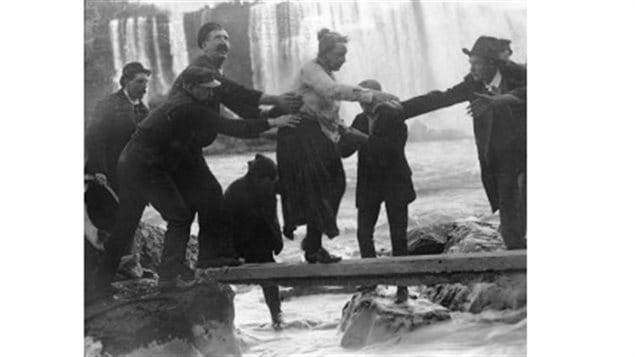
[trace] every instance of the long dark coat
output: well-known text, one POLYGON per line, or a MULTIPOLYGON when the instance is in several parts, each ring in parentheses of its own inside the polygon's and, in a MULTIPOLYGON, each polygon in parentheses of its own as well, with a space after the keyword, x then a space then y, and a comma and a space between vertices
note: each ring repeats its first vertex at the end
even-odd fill
POLYGON ((85 171, 89 173, 102 173, 106 175, 115 190, 117 186, 116 179, 116 172, 117 162, 120 154, 134 132, 138 123, 148 115, 148 108, 142 103, 136 106, 131 103, 122 89, 108 96, 97 104, 93 121, 87 131, 86 141, 87 161, 85 171))
MULTIPOLYGON (((490 110, 481 116, 473 119, 473 127, 481 170, 481 177, 492 211, 495 212, 499 207, 499 199, 495 175, 499 173, 520 174, 526 172, 526 67, 510 62, 499 67, 502 77, 500 88, 502 94, 509 93, 523 100, 522 104, 507 105, 490 110)), ((410 99, 402 103, 404 107, 406 119, 432 111, 466 101, 472 102, 478 98, 474 93, 488 93, 483 83, 474 81, 471 75, 467 75, 462 82, 444 91, 434 91, 427 94, 410 99)))
MULTIPOLYGON (((412 172, 407 161, 404 150, 407 139, 407 127, 401 118, 381 116, 377 118, 367 143, 358 148, 345 138, 340 141, 340 152, 343 157, 348 157, 358 151, 356 198, 356 206, 359 208, 385 201, 400 204, 407 204, 413 201, 416 197, 412 181, 412 172)), ((356 116, 351 126, 369 135, 369 120, 367 114, 361 113, 356 116)))

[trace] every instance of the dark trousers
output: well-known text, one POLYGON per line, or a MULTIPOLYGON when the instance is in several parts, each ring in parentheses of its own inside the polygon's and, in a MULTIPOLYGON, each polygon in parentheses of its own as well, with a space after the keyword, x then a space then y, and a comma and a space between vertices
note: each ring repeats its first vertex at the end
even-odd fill
POLYGON ((105 246, 106 250, 105 272, 111 279, 116 272, 120 259, 132 242, 145 206, 149 203, 158 211, 167 223, 162 260, 162 266, 167 267, 184 263, 186 250, 190 234, 190 228, 196 213, 199 214, 200 231, 199 236, 199 261, 215 256, 234 256, 221 187, 202 160, 188 162, 183 170, 168 171, 147 164, 147 158, 133 144, 126 147, 119 163, 118 170, 120 193, 120 202, 116 222, 111 235, 105 246))
POLYGON ((500 232, 508 250, 520 249, 526 249, 526 175, 524 172, 520 174, 511 174, 505 173, 495 174, 498 193, 500 221, 500 232))
POLYGON ((192 157, 178 168, 175 182, 180 189, 192 211, 198 214, 199 234, 198 233, 199 251, 198 260, 199 262, 220 257, 236 257, 231 234, 231 218, 226 206, 221 186, 215 177, 211 172, 201 153, 192 157))
MULTIPOLYGON (((404 256, 408 255, 407 239, 408 205, 404 203, 385 202, 386 211, 388 219, 393 256, 404 256)), ((381 205, 381 201, 378 201, 358 207, 358 228, 357 237, 362 258, 372 258, 376 257, 376 253, 373 238, 373 236, 381 205)))
MULTIPOLYGON (((266 304, 270 312, 272 318, 275 318, 281 311, 281 303, 279 295, 279 287, 276 285, 268 283, 264 283, 259 285, 261 286, 266 304)), ((255 244, 254 248, 244 252, 239 251, 239 255, 244 258, 246 263, 274 263, 275 260, 272 254, 271 250, 258 249, 258 244, 255 244)))

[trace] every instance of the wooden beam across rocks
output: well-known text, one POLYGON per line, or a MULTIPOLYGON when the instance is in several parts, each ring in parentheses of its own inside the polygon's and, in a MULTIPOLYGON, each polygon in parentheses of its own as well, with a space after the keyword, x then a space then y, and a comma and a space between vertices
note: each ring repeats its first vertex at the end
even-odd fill
POLYGON ((279 263, 246 264, 236 267, 210 268, 201 273, 202 278, 236 284, 250 284, 271 283, 286 286, 309 285, 326 285, 341 286, 375 284, 404 285, 429 285, 479 280, 488 281, 501 274, 526 273, 526 250, 477 253, 429 255, 394 257, 384 257, 373 259, 351 259, 332 264, 279 263))

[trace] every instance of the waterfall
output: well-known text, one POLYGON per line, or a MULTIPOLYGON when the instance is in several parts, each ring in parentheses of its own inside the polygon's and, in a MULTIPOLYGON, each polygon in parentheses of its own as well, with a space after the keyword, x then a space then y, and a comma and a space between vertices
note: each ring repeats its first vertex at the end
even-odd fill
POLYGON ((178 11, 174 11, 170 13, 169 29, 170 47, 170 53, 173 65, 172 67, 174 75, 177 75, 187 67, 189 61, 183 21, 183 12, 178 11))
POLYGON ((165 93, 169 90, 169 86, 166 81, 165 76, 163 69, 163 62, 161 57, 156 17, 152 17, 152 35, 154 51, 154 55, 156 59, 156 68, 153 70, 157 73, 155 77, 158 81, 158 85, 161 93, 165 93))
POLYGON ((113 77, 114 88, 118 88, 119 85, 118 80, 124 64, 121 54, 119 44, 120 44, 119 35, 119 20, 114 19, 109 22, 110 36, 110 41, 112 46, 113 58, 114 69, 115 73, 113 77))
POLYGON ((148 35, 147 26, 147 17, 139 17, 135 20, 137 24, 136 29, 135 43, 137 56, 136 57, 138 62, 142 63, 146 67, 150 67, 150 61, 148 57, 146 49, 148 48, 147 41, 147 33, 148 35))
MULTIPOLYGON (((109 22, 110 32, 110 38, 112 49, 115 74, 113 80, 115 88, 119 87, 119 80, 123 67, 127 63, 135 61, 152 70, 151 81, 148 86, 147 101, 167 93, 170 87, 169 79, 171 74, 166 73, 164 65, 166 57, 169 61, 171 55, 165 51, 161 51, 161 39, 156 17, 131 17, 123 19, 114 19, 109 22)), ((170 36, 175 36, 177 40, 169 42, 173 46, 178 46, 173 59, 176 66, 175 71, 187 61, 187 52, 184 48, 185 39, 181 24, 180 36, 172 29, 174 24, 170 23, 170 36)), ((167 38, 162 41, 167 42, 167 38)))
MULTIPOLYGON (((254 4, 251 9, 249 34, 254 87, 274 94, 288 91, 302 64, 317 54, 317 33, 323 26, 349 36, 347 61, 339 72, 334 74, 341 83, 355 84, 366 78, 378 79, 385 90, 405 99, 437 89, 445 89, 460 82, 469 70, 468 57, 461 52, 462 47, 470 48, 479 35, 488 35, 511 39, 514 52, 512 60, 526 63, 526 11, 523 5, 495 3, 431 3, 414 1, 408 2, 368 2, 359 0, 343 2, 291 2, 254 4)), ((465 112, 465 104, 426 115, 417 121, 424 121, 428 127, 439 129, 457 129, 471 134, 471 121, 465 112)), ((360 110, 357 103, 342 103, 341 117, 349 123, 360 110)))
POLYGON ((127 63, 133 60, 137 60, 136 30, 135 32, 135 18, 127 18, 125 21, 125 31, 124 46, 125 62, 127 63))

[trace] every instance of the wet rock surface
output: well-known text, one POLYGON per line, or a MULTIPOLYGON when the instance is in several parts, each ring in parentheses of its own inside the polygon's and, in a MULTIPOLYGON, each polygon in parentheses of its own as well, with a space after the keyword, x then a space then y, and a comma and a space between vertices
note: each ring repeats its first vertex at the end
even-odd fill
MULTIPOLYGON (((422 296, 453 311, 463 311, 477 313, 487 310, 495 310, 518 309, 526 306, 526 274, 502 274, 491 281, 475 281, 467 283, 443 284, 421 287, 420 291, 422 296)), ((442 254, 488 252, 506 250, 505 246, 495 223, 472 219, 464 220, 413 229, 408 233, 410 254, 434 254, 421 249, 421 247, 429 247, 431 242, 440 243, 445 240, 442 254)))
POLYGON ((380 295, 375 292, 356 293, 343 308, 339 329, 342 334, 340 345, 345 348, 360 348, 367 345, 386 341, 400 335, 431 324, 450 319, 449 310, 425 299, 409 300, 405 303, 398 304, 394 303, 394 297, 380 295))
POLYGON ((234 332, 234 317, 233 292, 229 286, 202 281, 186 288, 159 288, 145 279, 122 286, 118 286, 118 292, 112 297, 97 302, 85 307, 85 335, 100 343, 101 351, 113 355, 120 355, 153 345, 169 343, 178 340, 190 346, 204 356, 214 356, 221 355, 238 356, 242 353, 234 332))
POLYGON ((468 219, 458 221, 414 228, 408 232, 408 246, 410 255, 432 254, 439 254, 446 253, 450 254, 459 253, 485 252, 505 250, 505 246, 501 236, 494 223, 472 219, 468 219))

